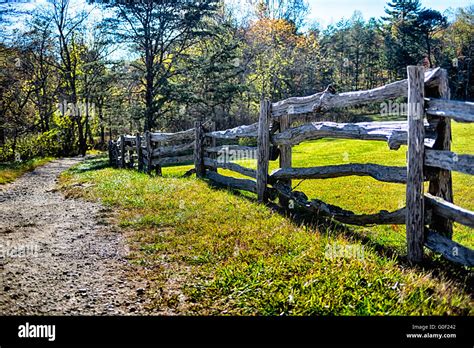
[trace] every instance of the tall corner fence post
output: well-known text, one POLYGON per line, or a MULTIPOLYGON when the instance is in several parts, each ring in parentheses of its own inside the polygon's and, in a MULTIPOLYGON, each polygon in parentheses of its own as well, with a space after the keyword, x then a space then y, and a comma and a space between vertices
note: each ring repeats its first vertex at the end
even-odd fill
POLYGON ((271 102, 268 100, 262 100, 260 104, 260 109, 257 138, 257 153, 258 157, 257 164, 256 185, 258 200, 260 202, 268 202, 267 187, 269 163, 270 147, 270 132, 271 108, 271 102))
MULTIPOLYGON (((279 162, 280 168, 292 168, 292 145, 280 145, 280 155, 279 162)), ((279 118, 279 129, 280 133, 290 128, 291 124, 291 116, 287 114, 279 118)), ((285 207, 288 207, 289 200, 280 194, 279 199, 280 204, 285 207)), ((292 186, 292 179, 284 180, 282 182, 290 187, 292 186)))
POLYGON ((141 137, 139 133, 137 133, 136 136, 136 143, 137 161, 137 168, 140 173, 143 169, 143 155, 141 141, 141 137))
POLYGON ((201 178, 205 176, 205 170, 203 153, 203 149, 204 133, 202 124, 199 120, 194 123, 195 131, 195 135, 194 158, 194 164, 196 172, 197 177, 201 178))
MULTIPOLYGON (((443 169, 437 169, 433 168, 430 178, 428 192, 434 196, 439 197, 448 202, 453 202, 453 198, 452 175, 451 171, 443 169)), ((430 119, 437 122, 436 130, 437 136, 435 143, 433 146, 433 150, 438 150, 451 151, 451 145, 452 136, 451 127, 451 120, 447 117, 437 117, 431 117, 430 119)), ((430 224, 430 229, 431 229, 452 240, 453 230, 453 224, 451 220, 434 214, 430 224)), ((436 91, 428 91, 428 97, 432 97, 431 93, 433 93, 434 97, 438 97, 441 99, 450 99, 450 92, 448 74, 446 70, 442 69, 438 87, 436 91)))
POLYGON ((119 157, 120 159, 119 164, 119 168, 125 168, 125 137, 126 136, 122 135, 120 137, 119 157))
POLYGON ((414 66, 407 67, 408 77, 408 146, 406 200, 407 209, 406 220, 407 255, 409 262, 413 264, 420 263, 423 259, 424 231, 424 175, 423 171, 424 163, 424 139, 425 135, 424 126, 424 67, 414 66))
POLYGON ((151 139, 151 135, 149 131, 146 131, 145 134, 146 157, 146 168, 145 172, 148 174, 150 174, 152 169, 152 150, 151 139))

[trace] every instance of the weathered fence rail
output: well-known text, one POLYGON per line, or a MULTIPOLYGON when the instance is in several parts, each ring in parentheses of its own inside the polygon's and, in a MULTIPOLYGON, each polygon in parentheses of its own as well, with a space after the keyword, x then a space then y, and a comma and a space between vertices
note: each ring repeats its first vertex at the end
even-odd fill
POLYGON ((474 213, 453 204, 451 170, 474 175, 474 155, 451 153, 451 140, 450 119, 460 122, 474 122, 474 103, 449 100, 449 89, 446 71, 438 68, 426 71, 421 67, 412 66, 407 69, 408 79, 370 90, 336 94, 329 88, 325 91, 308 97, 294 97, 278 102, 262 101, 258 123, 217 131, 212 123, 195 122, 195 128, 176 133, 148 133, 134 136, 122 136, 116 141, 109 142, 109 153, 111 165, 123 168, 136 166, 141 170, 149 173, 154 170, 161 175, 161 166, 193 161, 197 177, 207 178, 216 185, 256 193, 259 201, 264 202, 278 198, 281 204, 287 207, 290 203, 317 215, 326 216, 343 223, 358 225, 391 224, 406 224, 406 232, 408 259, 414 264, 423 260, 423 248, 427 247, 452 261, 470 266, 474 266, 474 251, 452 241, 452 223, 456 222, 474 228, 474 213), (374 214, 360 214, 314 199, 310 200, 304 193, 293 190, 291 184, 293 179, 326 179, 352 175, 369 176, 379 181, 406 184, 406 207, 390 212, 384 211, 374 214), (372 163, 359 163, 303 168, 292 167, 292 147, 303 142, 327 137, 332 138, 386 141, 391 150, 398 150, 403 145, 407 145, 407 167, 386 166, 372 163), (380 102, 401 97, 408 97, 407 121, 350 123, 318 122, 300 123, 308 113, 321 114, 337 108, 380 102), (256 159, 257 169, 248 168, 235 162, 244 159, 256 159), (218 174, 218 169, 230 170, 248 178, 243 179, 218 174), (256 146, 242 146, 235 143, 242 138, 256 139, 256 146), (279 159, 280 168, 269 174, 269 161, 279 159), (429 182, 428 194, 424 190, 424 182, 429 182), (296 120, 298 125, 291 127, 296 120))

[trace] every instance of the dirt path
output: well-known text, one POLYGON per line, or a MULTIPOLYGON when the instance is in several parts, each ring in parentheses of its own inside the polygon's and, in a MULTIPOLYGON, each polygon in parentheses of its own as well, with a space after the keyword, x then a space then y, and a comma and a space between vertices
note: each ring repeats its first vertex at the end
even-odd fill
POLYGON ((112 213, 98 204, 76 199, 66 199, 61 192, 56 191, 57 178, 60 173, 81 160, 77 158, 68 158, 54 161, 25 175, 12 184, 0 188, 0 315, 38 315, 45 314, 58 315, 151 314, 146 310, 147 302, 144 297, 147 285, 130 280, 127 276, 130 272, 130 266, 125 258, 128 251, 122 235, 104 222, 112 213))

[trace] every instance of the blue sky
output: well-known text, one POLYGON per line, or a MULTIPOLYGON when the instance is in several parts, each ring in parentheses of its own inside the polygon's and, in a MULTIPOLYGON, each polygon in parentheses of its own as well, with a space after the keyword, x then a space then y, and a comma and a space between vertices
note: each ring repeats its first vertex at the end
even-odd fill
MULTIPOLYGON (((384 9, 388 0, 306 0, 309 5, 309 13, 306 23, 308 28, 314 24, 318 23, 320 28, 325 29, 329 24, 334 24, 343 18, 349 18, 353 15, 354 11, 360 11, 366 20, 372 17, 380 17, 385 15, 384 9)), ((448 10, 474 5, 474 0, 421 0, 423 7, 427 7, 438 10, 443 13, 448 10)), ((235 15, 246 17, 252 10, 253 6, 258 0, 224 0, 228 5, 236 10, 235 15)), ((71 0, 70 12, 75 12, 76 9, 90 11, 92 10, 90 18, 93 18, 92 23, 102 16, 102 11, 90 5, 86 4, 86 0, 71 0)), ((47 0, 26 0, 28 4, 11 4, 14 6, 30 9, 47 6, 47 0)), ((13 21, 12 28, 22 28, 22 20, 13 21)), ((0 0, 1 4, 5 0, 0 0)))
MULTIPOLYGON (((330 24, 336 23, 342 18, 350 18, 355 10, 361 11, 365 19, 369 19, 371 17, 379 17, 384 15, 384 8, 386 5, 387 1, 383 0, 307 0, 310 6, 310 14, 308 17, 308 22, 317 21, 324 27, 330 24)), ((466 7, 470 5, 474 5, 474 1, 466 0, 422 0, 422 5, 442 12, 450 8, 466 7)))
MULTIPOLYGON (((330 24, 334 24, 343 18, 350 18, 356 10, 360 11, 365 19, 383 16, 387 0, 306 0, 310 7, 310 13, 307 19, 308 23, 318 22, 323 28, 330 24)), ((466 7, 470 5, 474 5, 474 0, 421 0, 423 6, 431 8, 443 12, 449 9, 455 9, 459 7, 466 7)), ((236 4, 239 9, 240 14, 249 11, 251 7, 249 4, 253 4, 260 0, 224 0, 229 4, 236 4)), ((44 6, 47 0, 26 0, 31 3, 28 5, 23 4, 19 6, 25 6, 32 8, 39 6, 44 6)), ((73 4, 80 8, 91 8, 91 6, 85 4, 85 0, 71 0, 73 4)), ((0 0, 1 2, 6 0, 0 0)))

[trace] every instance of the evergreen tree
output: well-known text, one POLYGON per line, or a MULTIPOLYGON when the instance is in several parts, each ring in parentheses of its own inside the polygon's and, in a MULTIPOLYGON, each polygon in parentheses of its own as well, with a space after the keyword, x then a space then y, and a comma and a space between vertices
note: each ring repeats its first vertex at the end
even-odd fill
POLYGON ((387 4, 385 11, 389 17, 382 17, 386 22, 386 48, 387 60, 389 64, 388 68, 393 72, 395 78, 403 78, 406 74, 406 66, 417 64, 423 56, 424 52, 420 52, 420 45, 421 39, 417 33, 417 23, 419 14, 421 10, 421 5, 419 0, 393 0, 387 4))
POLYGON ((438 47, 440 42, 435 36, 439 32, 447 27, 447 21, 446 17, 436 10, 426 9, 421 11, 420 10, 418 17, 416 21, 416 31, 419 36, 420 34, 421 42, 421 48, 424 52, 428 60, 431 67, 434 67, 435 64, 433 54, 434 48, 438 47))

